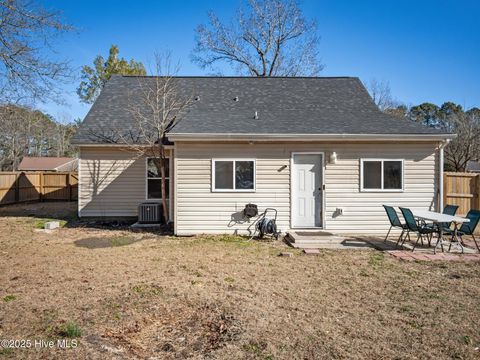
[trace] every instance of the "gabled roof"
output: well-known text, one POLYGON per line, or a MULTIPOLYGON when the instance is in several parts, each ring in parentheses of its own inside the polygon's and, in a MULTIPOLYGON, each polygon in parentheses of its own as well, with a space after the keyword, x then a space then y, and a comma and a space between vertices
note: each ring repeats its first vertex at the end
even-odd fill
MULTIPOLYGON (((177 86, 181 95, 195 98, 184 117, 170 133, 170 137, 174 139, 183 136, 197 137, 208 136, 257 136, 270 137, 316 135, 355 137, 380 135, 391 136, 452 136, 414 122, 399 119, 381 112, 373 102, 360 80, 355 77, 272 77, 268 78, 250 77, 176 77, 177 86)), ((92 107, 74 138, 74 143, 87 144, 95 144, 103 141, 98 134, 113 129, 127 131, 133 126, 132 116, 128 109, 129 102, 137 101, 141 88, 155 81, 155 77, 121 76, 113 76, 107 84, 92 107)))
POLYGON ((17 167, 17 170, 22 171, 72 171, 76 170, 77 166, 77 159, 68 157, 24 157, 20 163, 17 167))

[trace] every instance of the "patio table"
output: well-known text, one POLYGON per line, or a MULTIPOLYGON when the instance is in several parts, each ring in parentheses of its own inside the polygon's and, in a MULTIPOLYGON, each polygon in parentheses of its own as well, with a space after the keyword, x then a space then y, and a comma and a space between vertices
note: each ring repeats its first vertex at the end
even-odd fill
MULTIPOLYGON (((438 229, 439 235, 437 242, 434 249, 434 254, 439 244, 441 246, 443 252, 443 241, 444 243, 443 234, 443 228, 441 223, 449 223, 453 222, 454 226, 454 232, 453 239, 455 239, 460 248, 462 253, 464 252, 463 245, 457 235, 458 225, 464 223, 471 221, 469 219, 464 217, 447 215, 442 213, 435 212, 426 210, 412 210, 413 215, 418 218, 423 220, 430 221, 436 224, 438 229)), ((449 244, 451 246, 452 241, 450 241, 449 244)))

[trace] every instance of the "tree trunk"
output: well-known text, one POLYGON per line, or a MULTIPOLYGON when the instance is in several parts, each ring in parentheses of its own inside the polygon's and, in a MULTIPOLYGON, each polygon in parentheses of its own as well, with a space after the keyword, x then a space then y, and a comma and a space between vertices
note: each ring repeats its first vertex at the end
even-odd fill
POLYGON ((165 159, 165 150, 163 146, 164 145, 160 145, 160 162, 161 184, 161 194, 162 198, 163 216, 166 224, 168 223, 169 219, 169 213, 167 204, 167 200, 166 177, 165 168, 167 159, 165 159))

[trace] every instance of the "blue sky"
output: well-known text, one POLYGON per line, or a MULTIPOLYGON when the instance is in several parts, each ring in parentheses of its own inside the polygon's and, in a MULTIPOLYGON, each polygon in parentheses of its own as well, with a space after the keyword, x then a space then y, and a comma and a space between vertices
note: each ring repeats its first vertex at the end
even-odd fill
MULTIPOLYGON (((398 100, 409 105, 427 101, 440 104, 446 101, 454 101, 468 108, 475 106, 480 107, 480 23, 478 19, 480 12, 480 1, 407 0, 401 1, 360 0, 356 1, 338 0, 325 1, 305 0, 300 4, 306 16, 317 20, 321 37, 320 56, 325 67, 320 76, 357 76, 366 82, 373 78, 389 81, 393 96, 398 100)), ((207 75, 209 70, 203 70, 189 60, 194 43, 194 29, 198 24, 207 22, 207 10, 214 10, 221 19, 229 20, 238 7, 240 0, 180 1, 164 1, 142 0, 124 2, 111 0, 66 0, 62 1, 46 0, 43 4, 48 8, 63 10, 64 18, 78 29, 60 40, 57 47, 58 55, 70 59, 73 66, 79 68, 86 63, 90 65, 97 54, 106 55, 111 44, 117 44, 120 49, 120 55, 128 59, 132 58, 147 63, 155 51, 170 50, 175 58, 181 62, 181 75, 207 75)), ((75 92, 79 79, 64 87, 65 100, 69 105, 44 104, 39 107, 54 116, 68 119, 83 118, 90 106, 81 104, 75 92)), ((235 74, 226 66, 223 70, 224 75, 235 74)))

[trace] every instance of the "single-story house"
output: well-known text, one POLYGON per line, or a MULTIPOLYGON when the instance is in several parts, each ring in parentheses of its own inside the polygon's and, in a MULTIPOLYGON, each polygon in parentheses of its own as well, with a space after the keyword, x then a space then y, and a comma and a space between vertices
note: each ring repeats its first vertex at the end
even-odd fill
MULTIPOLYGON (((379 110, 358 78, 352 77, 176 77, 178 88, 183 92, 194 95, 195 100, 181 120, 169 133, 169 209, 176 235, 188 235, 202 233, 230 233, 246 231, 250 223, 236 220, 247 202, 257 204, 260 210, 268 207, 278 209, 278 228, 283 231, 291 229, 322 229, 336 233, 384 233, 390 226, 381 204, 436 210, 442 207, 443 148, 454 135, 385 114, 379 110)), ((132 114, 125 109, 131 95, 139 92, 139 87, 154 81, 154 77, 112 76, 87 115, 74 139, 79 148, 79 217, 112 217, 137 216, 137 206, 144 201, 160 201, 160 180, 149 159, 139 158, 122 145, 103 140, 98 134, 108 129, 127 129, 132 126, 132 114)))
POLYGON ((17 171, 43 171, 64 172, 68 172, 77 171, 78 165, 78 158, 62 157, 37 157, 25 156, 21 161, 17 167, 17 171))

